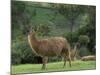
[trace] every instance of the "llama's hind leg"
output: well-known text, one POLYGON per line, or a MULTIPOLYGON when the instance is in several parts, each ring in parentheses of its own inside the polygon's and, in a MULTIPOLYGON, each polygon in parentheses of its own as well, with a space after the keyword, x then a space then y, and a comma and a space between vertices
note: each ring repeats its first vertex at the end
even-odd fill
POLYGON ((71 58, 69 56, 68 61, 69 61, 69 65, 71 68, 71 58))
POLYGON ((68 55, 64 56, 64 63, 63 68, 66 67, 66 62, 68 58, 70 68, 71 66, 71 57, 69 55, 67 56, 68 55))
POLYGON ((46 64, 48 60, 48 57, 44 57, 42 58, 43 66, 42 64, 42 69, 46 69, 46 64))
POLYGON ((66 62, 68 59, 70 68, 71 66, 71 60, 70 51, 64 53, 67 53, 63 55, 64 59, 64 63, 63 67, 67 66, 66 65, 66 62))
POLYGON ((64 62, 63 69, 66 65, 67 57, 65 55, 64 57, 64 62))

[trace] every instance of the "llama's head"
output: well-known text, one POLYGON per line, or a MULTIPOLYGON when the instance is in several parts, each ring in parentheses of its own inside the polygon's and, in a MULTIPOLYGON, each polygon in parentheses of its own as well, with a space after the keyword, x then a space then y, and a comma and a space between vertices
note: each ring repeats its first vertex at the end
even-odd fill
POLYGON ((37 33, 33 30, 29 31, 29 33, 30 36, 35 36, 36 34, 37 33))
POLYGON ((30 36, 34 38, 35 39, 37 38, 35 37, 36 35, 37 32, 38 34, 39 27, 35 28, 36 27, 30 27, 30 29, 28 31, 28 36, 30 36))

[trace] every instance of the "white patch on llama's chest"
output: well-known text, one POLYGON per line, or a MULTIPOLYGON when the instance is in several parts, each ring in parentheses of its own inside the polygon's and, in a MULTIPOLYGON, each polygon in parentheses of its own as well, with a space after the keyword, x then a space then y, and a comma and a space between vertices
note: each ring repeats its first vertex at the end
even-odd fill
POLYGON ((33 52, 33 53, 37 54, 33 47, 32 48, 31 38, 32 37, 28 36, 28 41, 31 48, 33 52))

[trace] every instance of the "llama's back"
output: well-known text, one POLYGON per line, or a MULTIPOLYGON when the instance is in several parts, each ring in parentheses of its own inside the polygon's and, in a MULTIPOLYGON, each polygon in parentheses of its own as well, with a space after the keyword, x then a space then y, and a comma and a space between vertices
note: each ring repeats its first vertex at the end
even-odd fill
POLYGON ((55 56, 60 55, 60 53, 61 53, 63 48, 67 45, 67 40, 65 38, 61 37, 51 37, 51 38, 40 40, 40 47, 39 48, 40 52, 38 53, 40 53, 47 56, 54 56, 57 55, 55 56))

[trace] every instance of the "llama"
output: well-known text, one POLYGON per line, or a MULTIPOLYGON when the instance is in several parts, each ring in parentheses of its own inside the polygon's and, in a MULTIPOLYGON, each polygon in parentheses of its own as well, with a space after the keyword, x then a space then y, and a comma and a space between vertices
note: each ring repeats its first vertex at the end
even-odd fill
POLYGON ((84 56, 80 59, 83 61, 95 61, 96 59, 97 58, 93 55, 87 55, 89 56, 84 56))
POLYGON ((29 31, 28 37, 28 41, 31 48, 33 52, 34 53, 38 56, 42 57, 42 63, 43 61, 42 69, 45 69, 46 68, 47 60, 48 62, 48 57, 60 56, 64 57, 64 63, 63 67, 67 66, 66 65, 66 63, 67 59, 68 59, 70 67, 71 67, 71 63, 70 50, 70 46, 66 39, 62 37, 53 37, 46 39, 42 39, 40 40, 36 38, 36 32, 35 31, 31 31, 30 33, 29 31))

